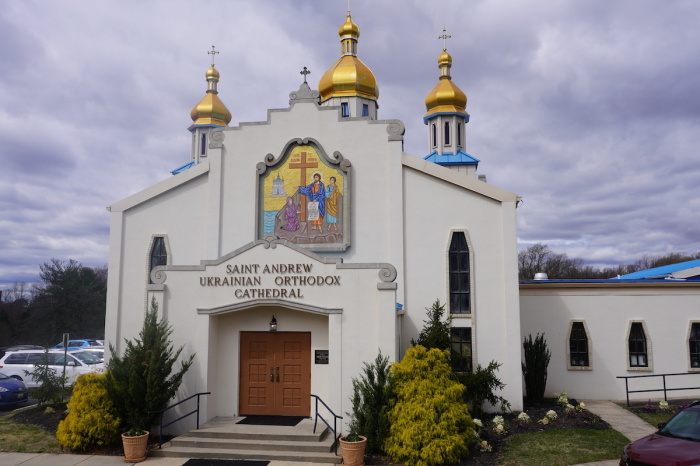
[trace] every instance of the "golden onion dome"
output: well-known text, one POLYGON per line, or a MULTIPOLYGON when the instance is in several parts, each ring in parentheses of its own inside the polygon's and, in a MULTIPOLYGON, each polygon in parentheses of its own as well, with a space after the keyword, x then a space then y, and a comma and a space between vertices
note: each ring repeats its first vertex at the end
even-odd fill
POLYGON ((324 73, 319 82, 318 88, 322 101, 335 97, 356 96, 376 100, 379 95, 376 79, 373 73, 357 56, 357 40, 359 36, 359 29, 348 14, 345 23, 337 30, 341 40, 341 57, 324 73))
POLYGON ((425 99, 426 108, 428 112, 425 117, 438 113, 455 113, 466 114, 467 96, 457 85, 452 82, 450 74, 450 69, 452 62, 452 57, 444 48, 438 59, 438 65, 441 71, 440 79, 437 84, 428 94, 425 99))
POLYGON ((192 109, 190 114, 193 121, 193 125, 206 125, 227 126, 232 118, 232 114, 218 96, 217 85, 220 75, 214 66, 213 66, 206 71, 206 79, 208 83, 208 87, 207 92, 200 102, 192 109))

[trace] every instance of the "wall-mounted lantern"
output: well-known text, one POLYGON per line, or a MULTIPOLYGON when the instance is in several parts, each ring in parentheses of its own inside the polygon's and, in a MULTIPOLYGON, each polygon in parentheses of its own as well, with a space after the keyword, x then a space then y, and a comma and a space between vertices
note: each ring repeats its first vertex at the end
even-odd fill
POLYGON ((270 331, 272 332, 277 331, 277 322, 275 317, 274 314, 269 324, 270 326, 270 331))

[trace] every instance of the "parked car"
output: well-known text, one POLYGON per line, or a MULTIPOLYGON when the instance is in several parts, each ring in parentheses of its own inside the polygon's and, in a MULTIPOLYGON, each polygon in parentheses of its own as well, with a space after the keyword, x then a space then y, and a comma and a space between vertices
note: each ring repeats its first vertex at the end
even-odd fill
POLYGON ((7 352, 11 351, 15 351, 29 349, 35 349, 44 350, 45 348, 41 346, 33 345, 16 345, 12 346, 0 349, 0 358, 2 358, 7 352))
POLYGON ((700 464, 700 401, 696 401, 678 413, 667 422, 658 424, 660 428, 656 433, 642 438, 625 446, 620 461, 620 466, 644 465, 655 465, 660 466, 700 464))
POLYGON ((25 403, 28 399, 28 390, 23 382, 0 372, 0 406, 14 406, 20 403, 25 403))
POLYGON ((99 358, 101 362, 104 362, 104 347, 102 346, 91 346, 87 347, 81 347, 80 349, 84 351, 92 353, 99 358))
POLYGON ((35 350, 23 350, 7 353, 0 361, 0 371, 6 375, 24 382, 29 389, 40 385, 25 371, 33 371, 36 364, 41 363, 46 356, 50 368, 59 375, 63 374, 64 362, 68 383, 74 383, 76 377, 81 374, 104 369, 104 364, 92 353, 81 350, 68 350, 67 354, 63 354, 65 350, 50 349, 45 351, 35 350))
MULTIPOLYGON (((67 348, 70 349, 80 349, 85 347, 94 346, 102 346, 97 340, 91 339, 77 339, 73 340, 69 340, 67 348)), ((64 349, 63 342, 61 342, 51 348, 56 349, 64 349)))

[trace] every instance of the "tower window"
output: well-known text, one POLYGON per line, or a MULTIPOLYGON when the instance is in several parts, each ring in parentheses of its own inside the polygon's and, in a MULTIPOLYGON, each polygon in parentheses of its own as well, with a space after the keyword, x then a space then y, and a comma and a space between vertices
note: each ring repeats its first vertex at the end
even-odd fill
POLYGON ((449 122, 445 122, 444 129, 444 141, 445 145, 449 145, 450 143, 450 129, 449 122))
POLYGON ((434 122, 432 125, 432 147, 435 148, 437 144, 436 145, 437 134, 436 125, 434 122))
POLYGON ((692 322, 689 338, 689 345, 690 367, 694 369, 700 368, 700 323, 696 322, 692 322))
POLYGON ((201 137, 201 144, 200 155, 206 155, 206 134, 202 134, 201 137))
POLYGON ((343 102, 342 104, 341 102, 341 113, 342 117, 349 117, 349 105, 347 102, 343 102))
POLYGON ((570 350, 569 354, 570 358, 570 365, 573 367, 585 367, 589 366, 588 340, 585 328, 583 322, 573 322, 571 329, 569 340, 569 346, 570 350))
POLYGON ((449 252, 449 280, 450 302, 450 313, 455 314, 466 314, 471 313, 470 306, 470 283, 469 250, 464 232, 454 232, 452 236, 449 252))
POLYGON ((165 244, 165 238, 162 236, 157 236, 153 238, 153 243, 150 254, 149 282, 149 283, 153 283, 150 278, 150 273, 155 267, 163 265, 167 265, 167 250, 165 244))
POLYGON ((472 328, 457 328, 453 327, 450 329, 452 350, 452 358, 454 370, 458 372, 472 372, 472 328))
POLYGON ((629 367, 648 367, 647 346, 647 341, 642 323, 640 322, 634 322, 631 324, 628 342, 629 350, 629 367))
POLYGON ((457 144, 460 148, 462 145, 462 127, 461 123, 457 123, 457 144))
POLYGON ((369 115, 369 108, 368 104, 363 104, 362 109, 362 116, 364 117, 368 117, 369 115))

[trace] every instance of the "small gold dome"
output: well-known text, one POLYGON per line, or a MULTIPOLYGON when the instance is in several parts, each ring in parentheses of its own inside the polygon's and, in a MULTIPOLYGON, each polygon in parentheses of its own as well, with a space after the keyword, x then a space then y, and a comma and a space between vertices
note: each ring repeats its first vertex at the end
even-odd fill
POLYGON ((347 35, 351 35, 358 39, 360 35, 359 28, 352 20, 350 14, 348 14, 344 23, 338 30, 338 33, 342 40, 342 38, 347 35))
POLYGON ((449 70, 452 63, 452 56, 444 49, 438 58, 438 65, 441 70, 440 78, 437 84, 428 94, 425 99, 426 108, 428 112, 425 117, 438 113, 459 113, 469 115, 466 111, 467 99, 466 95, 457 85, 452 82, 449 70))
POLYGON ((213 65, 206 73, 206 79, 208 83, 207 93, 197 105, 192 109, 190 114, 193 121, 193 125, 205 125, 228 126, 232 118, 232 114, 218 96, 217 85, 220 75, 213 65))
POLYGON ((339 28, 338 33, 341 39, 341 57, 324 73, 319 82, 318 88, 322 102, 334 97, 356 96, 376 100, 379 95, 376 79, 372 71, 358 58, 356 49, 359 36, 359 28, 352 20, 348 13, 345 23, 339 28))

